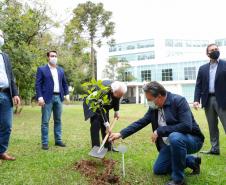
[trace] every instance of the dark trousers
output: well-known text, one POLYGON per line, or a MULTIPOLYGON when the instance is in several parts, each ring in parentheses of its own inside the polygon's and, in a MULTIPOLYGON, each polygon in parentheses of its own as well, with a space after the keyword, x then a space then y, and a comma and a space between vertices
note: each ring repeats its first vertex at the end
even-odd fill
POLYGON ((193 168, 195 165, 195 157, 187 154, 192 154, 198 152, 201 148, 203 144, 203 142, 198 136, 194 136, 189 134, 184 134, 177 132, 172 132, 168 137, 170 145, 167 145, 160 150, 158 157, 154 165, 154 169, 153 170, 155 174, 160 175, 168 173, 171 173, 172 178, 175 182, 179 182, 183 180, 184 178, 184 170, 186 167, 193 168))
MULTIPOLYGON (((104 125, 104 121, 100 114, 96 114, 92 117, 91 117, 90 121, 91 125, 90 129, 91 139, 92 147, 96 146, 100 146, 100 132, 101 130, 101 135, 103 140, 106 135, 106 127, 104 125)), ((111 143, 107 141, 106 141, 105 145, 103 146, 109 150, 111 150, 111 143)), ((109 122, 109 112, 107 112, 107 118, 109 122)))
POLYGON ((219 133, 218 122, 218 118, 219 118, 223 126, 225 132, 226 134, 226 110, 223 109, 219 107, 215 96, 210 96, 208 100, 208 103, 206 107, 205 108, 205 112, 208 123, 210 136, 211 147, 211 151, 218 152, 220 152, 219 141, 219 133))

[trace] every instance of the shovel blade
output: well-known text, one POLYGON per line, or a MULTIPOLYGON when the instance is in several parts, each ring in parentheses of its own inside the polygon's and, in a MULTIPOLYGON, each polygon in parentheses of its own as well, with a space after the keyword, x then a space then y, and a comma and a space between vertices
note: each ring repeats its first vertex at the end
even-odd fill
POLYGON ((101 148, 97 146, 94 146, 90 152, 89 153, 90 156, 102 159, 102 157, 103 159, 106 154, 108 150, 109 149, 104 148, 99 152, 97 151, 101 148))

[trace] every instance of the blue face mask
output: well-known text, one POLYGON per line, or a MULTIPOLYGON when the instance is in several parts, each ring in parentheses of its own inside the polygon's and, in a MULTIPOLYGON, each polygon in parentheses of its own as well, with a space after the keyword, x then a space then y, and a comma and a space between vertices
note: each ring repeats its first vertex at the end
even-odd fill
POLYGON ((155 102, 156 98, 152 101, 148 101, 148 104, 151 109, 158 109, 159 108, 158 105, 155 104, 155 102))

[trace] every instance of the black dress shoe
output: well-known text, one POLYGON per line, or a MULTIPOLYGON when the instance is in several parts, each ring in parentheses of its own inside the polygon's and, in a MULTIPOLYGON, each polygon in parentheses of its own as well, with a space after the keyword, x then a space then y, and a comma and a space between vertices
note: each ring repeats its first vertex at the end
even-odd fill
POLYGON ((201 157, 196 157, 195 160, 195 164, 193 169, 192 167, 193 170, 191 174, 192 175, 196 175, 200 174, 200 167, 201 161, 201 157))
POLYGON ((169 182, 165 184, 167 185, 185 185, 187 184, 183 181, 179 182, 169 181, 169 182))
POLYGON ((42 147, 43 150, 48 150, 49 149, 48 144, 43 144, 42 147))
POLYGON ((119 150, 117 148, 113 147, 112 150, 114 152, 119 152, 119 150))
POLYGON ((220 155, 220 152, 218 151, 208 150, 210 151, 200 151, 200 153, 214 155, 220 155))
POLYGON ((66 147, 66 145, 62 142, 57 142, 56 141, 55 146, 66 147))

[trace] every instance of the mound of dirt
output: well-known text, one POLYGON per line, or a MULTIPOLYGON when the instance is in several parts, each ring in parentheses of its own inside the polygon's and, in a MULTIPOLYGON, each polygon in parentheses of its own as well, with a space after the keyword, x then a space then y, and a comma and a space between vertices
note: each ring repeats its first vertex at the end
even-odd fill
POLYGON ((82 160, 80 161, 75 163, 75 169, 81 173, 82 174, 89 178, 90 184, 95 185, 103 185, 116 184, 120 184, 120 180, 119 176, 115 175, 114 172, 114 166, 116 162, 115 161, 111 159, 111 160, 104 159, 101 161, 82 160))

